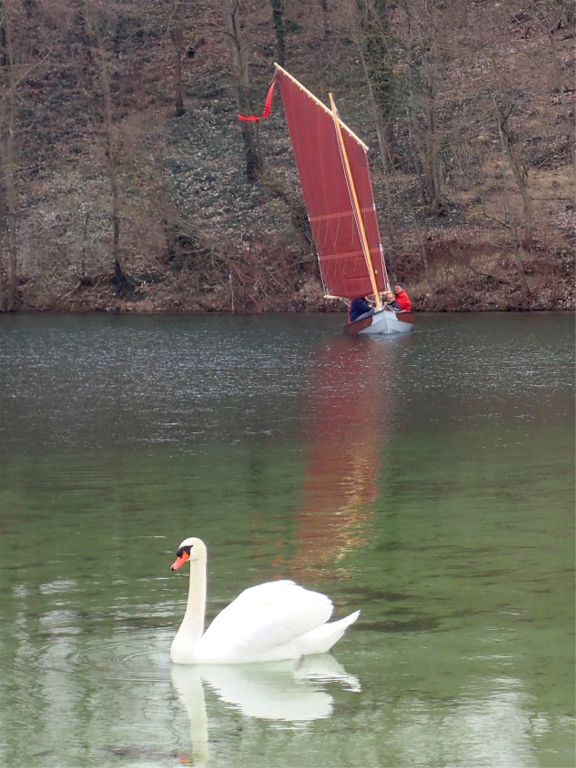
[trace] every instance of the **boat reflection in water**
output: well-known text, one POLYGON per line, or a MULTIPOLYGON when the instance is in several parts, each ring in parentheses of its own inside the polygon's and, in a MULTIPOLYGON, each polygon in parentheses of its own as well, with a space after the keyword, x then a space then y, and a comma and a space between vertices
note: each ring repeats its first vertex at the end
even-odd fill
POLYGON ((319 359, 314 387, 309 397, 310 431, 313 436, 308 452, 308 461, 302 488, 303 502, 295 517, 296 528, 293 543, 295 551, 289 562, 291 576, 304 582, 331 579, 346 574, 334 566, 352 550, 363 544, 371 536, 374 505, 378 495, 378 482, 387 430, 387 423, 392 407, 389 382, 394 375, 396 353, 400 339, 333 338, 325 346, 319 359))
MULTIPOLYGON (((360 685, 356 676, 348 675, 340 664, 329 654, 309 656, 297 661, 292 660, 255 664, 221 665, 172 665, 172 682, 187 712, 190 722, 192 750, 192 764, 205 766, 209 759, 208 738, 209 725, 205 701, 205 686, 212 690, 220 700, 247 717, 288 722, 306 722, 331 717, 334 697, 324 689, 327 684, 336 683, 349 691, 360 692, 360 685)), ((185 757, 181 761, 189 762, 185 757)))

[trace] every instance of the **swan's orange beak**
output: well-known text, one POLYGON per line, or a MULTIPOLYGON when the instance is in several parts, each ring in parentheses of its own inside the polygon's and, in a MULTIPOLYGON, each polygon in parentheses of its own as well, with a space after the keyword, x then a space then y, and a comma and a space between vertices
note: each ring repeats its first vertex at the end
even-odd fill
POLYGON ((171 568, 173 571, 178 569, 189 559, 190 555, 185 550, 175 561, 172 565, 171 568))

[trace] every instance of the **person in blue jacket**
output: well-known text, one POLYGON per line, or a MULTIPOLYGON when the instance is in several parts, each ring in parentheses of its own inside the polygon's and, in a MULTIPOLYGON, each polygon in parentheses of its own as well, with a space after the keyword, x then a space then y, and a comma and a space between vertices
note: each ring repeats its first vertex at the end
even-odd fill
POLYGON ((396 311, 400 311, 401 307, 395 299, 394 293, 392 291, 388 291, 384 294, 385 304, 384 308, 390 310, 396 311))
POLYGON ((348 314, 348 321, 352 322, 358 319, 364 315, 368 315, 374 313, 374 309, 368 302, 365 297, 360 297, 352 300, 349 307, 348 314))

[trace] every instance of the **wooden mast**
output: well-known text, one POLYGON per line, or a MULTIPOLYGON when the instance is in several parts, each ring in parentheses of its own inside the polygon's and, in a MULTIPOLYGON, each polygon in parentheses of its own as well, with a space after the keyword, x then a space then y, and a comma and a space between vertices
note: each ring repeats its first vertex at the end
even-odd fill
POLYGON ((361 214, 361 212, 345 146, 343 141, 339 117, 337 113, 336 106, 331 93, 330 92, 329 96, 332 113, 345 174, 360 238, 363 252, 368 270, 371 283, 376 302, 376 306, 378 310, 382 310, 382 303, 371 258, 370 250, 361 214))

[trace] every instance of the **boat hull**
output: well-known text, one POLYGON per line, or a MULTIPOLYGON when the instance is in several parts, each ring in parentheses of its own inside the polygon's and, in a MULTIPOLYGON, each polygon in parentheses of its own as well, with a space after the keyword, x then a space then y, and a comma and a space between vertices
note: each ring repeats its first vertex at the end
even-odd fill
POLYGON ((366 317, 362 317, 350 323, 344 324, 344 331, 349 335, 357 335, 392 334, 407 333, 411 331, 414 320, 414 315, 409 312, 395 312, 387 310, 380 310, 366 317))

